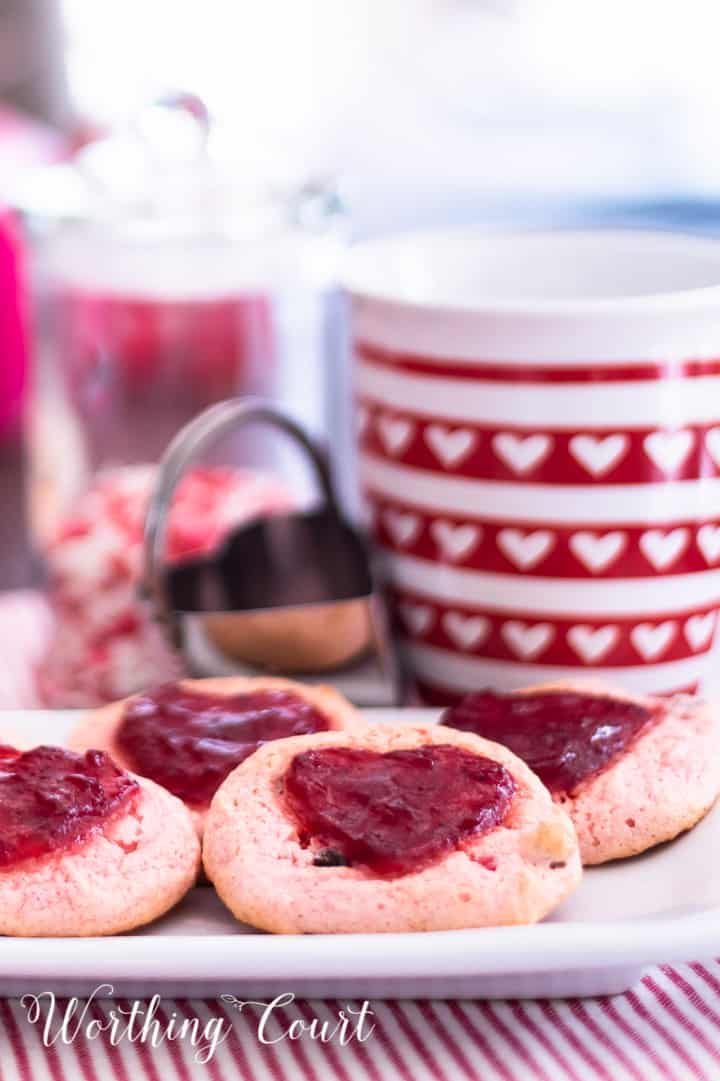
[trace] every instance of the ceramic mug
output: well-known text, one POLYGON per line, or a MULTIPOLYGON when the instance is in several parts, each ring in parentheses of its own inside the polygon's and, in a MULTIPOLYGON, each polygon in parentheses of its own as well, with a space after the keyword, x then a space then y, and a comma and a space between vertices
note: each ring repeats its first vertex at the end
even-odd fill
POLYGON ((545 680, 594 676, 646 694, 711 689, 720 593, 720 244, 700 238, 637 232, 573 232, 502 234, 463 230, 372 241, 354 248, 344 280, 351 297, 360 479, 376 542, 383 553, 402 654, 424 700, 441 704, 480 687, 511 688, 545 680))

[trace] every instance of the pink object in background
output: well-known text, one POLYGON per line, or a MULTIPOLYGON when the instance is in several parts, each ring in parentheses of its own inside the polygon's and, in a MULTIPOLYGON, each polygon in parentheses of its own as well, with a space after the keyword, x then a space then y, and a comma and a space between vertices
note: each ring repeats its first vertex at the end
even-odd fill
POLYGON ((200 299, 144 296, 140 293, 106 292, 68 288, 57 300, 65 307, 60 329, 63 334, 63 362, 76 393, 82 394, 85 381, 96 379, 95 370, 99 363, 116 367, 108 383, 109 389, 132 398, 161 388, 178 396, 181 388, 188 397, 193 397, 196 409, 221 398, 257 390, 272 359, 272 322, 270 298, 264 293, 250 293, 200 299))
POLYGON ((641 694, 713 690, 720 595, 720 244, 705 239, 638 233, 474 234, 461 231, 373 243, 357 249, 348 284, 352 293, 361 480, 372 517, 373 536, 385 554, 389 588, 408 669, 427 702, 447 702, 484 685, 504 689, 559 679, 601 678, 641 694))
MULTIPOLYGON (((99 705, 183 674, 183 666, 139 597, 145 511, 156 473, 154 466, 127 466, 103 471, 57 529, 45 552, 48 571, 48 597, 54 621, 47 648, 37 667, 38 696, 44 705, 56 708, 99 705)), ((185 476, 174 495, 168 526, 166 557, 172 561, 213 551, 232 527, 253 517, 288 509, 294 501, 281 481, 269 475, 237 469, 216 467, 195 469, 185 476)))
POLYGON ((8 210, 0 210, 0 438, 13 428, 20 415, 27 376, 27 335, 23 273, 23 257, 21 237, 12 213, 8 210))
MULTIPOLYGON (((20 416, 27 379, 28 351, 27 326, 27 306, 28 300, 23 241, 19 224, 10 208, 0 206, 0 438, 13 429, 20 416)), ((3 181, 3 191, 19 189, 23 176, 34 167, 58 161, 65 157, 68 148, 64 136, 27 115, 3 104, 0 108, 0 171, 3 181)))

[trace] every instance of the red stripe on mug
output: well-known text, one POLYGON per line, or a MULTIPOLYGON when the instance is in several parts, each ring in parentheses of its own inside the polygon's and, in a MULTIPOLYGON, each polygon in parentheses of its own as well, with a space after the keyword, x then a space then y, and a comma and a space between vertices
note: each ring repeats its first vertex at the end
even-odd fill
POLYGON ((384 460, 435 473, 506 482, 530 482, 574 485, 647 483, 720 476, 720 424, 688 425, 677 428, 616 429, 611 427, 582 429, 495 427, 450 421, 441 417, 426 419, 415 414, 382 409, 364 399, 358 403, 358 436, 360 449, 384 460))
POLYGON ((614 525, 605 527, 561 526, 551 523, 515 523, 503 525, 470 515, 461 517, 388 500, 366 489, 366 496, 372 505, 372 535, 377 542, 392 551, 439 563, 485 572, 568 579, 585 578, 642 578, 702 572, 720 565, 720 521, 674 523, 657 527, 642 527, 635 525, 614 525))
POLYGON ((693 378, 720 374, 720 359, 715 358, 626 363, 575 362, 550 364, 529 363, 510 363, 480 358, 464 361, 453 357, 444 358, 393 350, 364 341, 356 341, 355 354, 364 361, 422 375, 435 375, 447 378, 475 378, 494 382, 527 383, 599 383, 693 378))
POLYGON ((649 618, 642 615, 602 619, 549 617, 517 612, 499 612, 453 604, 392 589, 391 596, 404 638, 466 656, 529 663, 542 663, 590 670, 599 666, 624 667, 684 660, 705 653, 711 648, 717 625, 717 606, 686 613, 649 618))

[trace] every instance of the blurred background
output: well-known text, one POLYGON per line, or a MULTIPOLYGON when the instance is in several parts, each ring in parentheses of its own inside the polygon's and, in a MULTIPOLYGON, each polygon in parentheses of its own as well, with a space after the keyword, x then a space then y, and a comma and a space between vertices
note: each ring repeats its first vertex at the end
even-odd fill
POLYGON ((341 178, 358 233, 491 214, 562 220, 589 213, 603 217, 615 213, 712 225, 713 202, 720 187, 717 55, 720 9, 712 0, 606 0, 601 5, 562 0, 278 0, 207 0, 201 5, 181 0, 127 0, 121 5, 65 0, 54 13, 50 2, 16 1, 17 20, 45 22, 50 39, 43 50, 38 42, 37 86, 31 87, 26 63, 18 99, 54 121, 116 124, 137 104, 170 87, 183 86, 202 96, 245 170, 258 175, 329 172, 341 178), (45 64, 54 36, 56 56, 51 66, 45 64))
MULTIPOLYGON (((720 82, 717 71, 720 8, 715 0, 606 0, 602 5, 557 0, 164 0, 99 3, 95 0, 0 0, 0 492, 0 590, 34 586, 47 576, 46 543, 100 467, 153 463, 175 430, 201 407, 234 393, 264 393, 283 401, 315 431, 339 447, 348 440, 342 309, 334 278, 343 247, 354 239, 391 230, 471 222, 497 226, 629 225, 709 232, 717 231, 720 194, 720 82)), ((255 440, 242 453, 261 455, 255 440)))

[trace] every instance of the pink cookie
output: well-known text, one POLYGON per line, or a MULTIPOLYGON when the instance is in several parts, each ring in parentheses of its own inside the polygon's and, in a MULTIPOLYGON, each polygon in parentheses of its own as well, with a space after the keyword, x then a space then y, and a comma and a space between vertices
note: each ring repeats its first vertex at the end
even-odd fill
POLYGON ((155 920, 174 906, 195 882, 199 868, 199 845, 191 817, 182 803, 159 786, 118 769, 106 756, 92 751, 81 757, 58 748, 40 748, 23 753, 0 749, 3 760, 0 797, 0 934, 26 937, 107 935, 127 931, 155 920), (53 794, 50 802, 43 793, 49 789, 53 794))
POLYGON ((691 828, 709 811, 720 793, 720 721, 717 711, 703 701, 687 696, 665 699, 635 696, 594 681, 537 685, 506 696, 483 692, 470 696, 444 714, 442 722, 492 738, 501 739, 527 762, 549 787, 556 802, 568 811, 577 831, 583 863, 589 865, 638 854, 691 828), (586 724, 583 736, 573 730, 575 719, 586 724), (526 700, 521 712, 507 713, 518 700, 526 700), (537 724, 534 736, 528 727, 537 724), (569 772, 568 761, 576 773, 569 772))
POLYGON ((570 820, 525 765, 506 749, 479 737, 433 725, 378 725, 360 732, 322 733, 288 739, 265 745, 231 773, 213 798, 206 824, 203 851, 204 869, 227 906, 239 920, 276 933, 413 932, 536 922, 553 909, 580 882, 581 870, 577 842, 570 820))
POLYGON ((627 700, 633 700, 660 712, 658 720, 639 736, 632 746, 606 769, 589 779, 573 794, 559 801, 568 810, 577 830, 583 863, 590 865, 637 854, 660 843, 671 840, 700 821, 714 804, 720 793, 720 728, 717 714, 708 703, 685 696, 672 700, 632 698, 624 695, 627 700))
POLYGON ((225 677, 211 679, 181 680, 106 706, 84 716, 69 737, 68 746, 78 751, 96 747, 106 751, 124 767, 160 783, 186 802, 200 832, 212 795, 227 774, 263 741, 319 730, 354 730, 366 727, 362 717, 342 695, 330 687, 308 685, 273 677, 225 677))

